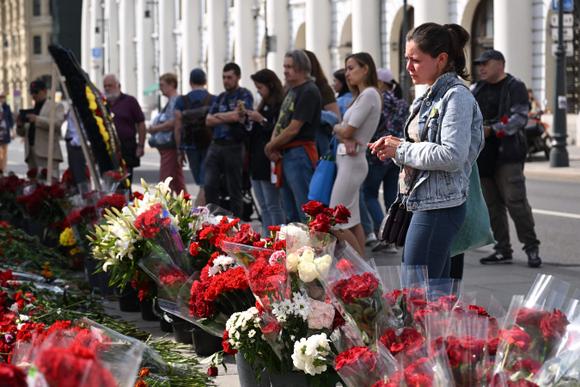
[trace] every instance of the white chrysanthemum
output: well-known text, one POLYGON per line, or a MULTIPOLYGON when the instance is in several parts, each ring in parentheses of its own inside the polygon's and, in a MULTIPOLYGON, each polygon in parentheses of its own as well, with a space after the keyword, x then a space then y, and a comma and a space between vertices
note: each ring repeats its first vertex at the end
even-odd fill
POLYGON ((308 374, 313 375, 321 374, 327 370, 327 358, 330 352, 330 345, 327 337, 325 333, 311 336, 307 338, 303 338, 294 344, 294 351, 292 357, 294 366, 308 374))
POLYGON ((299 277, 303 282, 308 283, 313 281, 318 278, 318 271, 316 266, 313 261, 306 260, 299 262, 298 269, 299 277))
POLYGON ((312 262, 314 259, 314 250, 310 247, 306 246, 305 248, 304 246, 302 253, 300 257, 301 262, 312 262))
POLYGON ((208 270, 208 276, 213 276, 219 273, 226 271, 233 266, 234 266, 235 262, 234 259, 228 256, 222 255, 217 256, 212 263, 212 267, 208 270))

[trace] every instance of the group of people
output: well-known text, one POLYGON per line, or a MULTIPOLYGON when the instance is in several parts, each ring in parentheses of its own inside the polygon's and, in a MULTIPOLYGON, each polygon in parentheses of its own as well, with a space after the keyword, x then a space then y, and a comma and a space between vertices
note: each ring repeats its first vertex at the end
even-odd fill
MULTIPOLYGON (((121 144, 122 153, 131 174, 143 154, 146 137, 165 132, 173 139, 166 147, 157 145, 160 155, 160 180, 172 177, 171 188, 177 192, 185 190, 183 166, 187 161, 196 184, 200 187, 197 204, 215 203, 224 206, 239 218, 243 215, 243 192, 249 181, 261 211, 264 233, 273 225, 305 220, 301 207, 308 201, 309 185, 320 156, 330 152, 335 154, 337 170, 329 205, 344 204, 351 212, 349 223, 336 226, 336 236, 348 242, 363 256, 368 242, 374 242, 384 214, 379 198, 379 188, 383 184, 384 206, 388 208, 399 194, 413 215, 404 244, 403 261, 409 265, 427 265, 431 277, 462 277, 463 256, 450 257, 451 245, 465 219, 470 176, 474 162, 478 164, 482 187, 496 243, 494 254, 481 260, 482 264, 511 263, 512 257, 506 208, 514 220, 519 240, 524 244, 529 266, 538 267, 541 262, 531 209, 527 201, 523 171, 525 144, 522 131, 529 108, 526 87, 521 81, 505 72, 505 59, 499 51, 485 51, 476 61, 479 66, 479 80, 469 89, 462 80, 469 80, 464 50, 470 34, 459 25, 427 23, 412 30, 407 37, 405 53, 406 68, 414 84, 428 85, 427 91, 409 106, 402 97, 400 88, 388 69, 377 69, 372 57, 364 52, 348 55, 343 68, 333 73, 333 91, 314 53, 306 50, 293 50, 284 55, 284 82, 271 70, 263 68, 250 76, 261 99, 256 107, 251 91, 240 86, 241 68, 233 62, 223 66, 223 92, 215 97, 206 90, 206 72, 197 68, 190 72, 191 91, 179 96, 177 76, 168 72, 159 78, 159 88, 168 101, 148 127, 137 99, 121 92, 120 83, 114 75, 106 75, 103 86, 121 144)), ((24 135, 30 147, 43 136, 47 106, 45 85, 32 83, 31 93, 35 102, 34 110, 25 116, 27 129, 24 135)), ((27 160, 41 167, 46 163, 46 155, 27 151, 27 160)), ((1 120, 0 129, 12 125, 5 120, 1 120)), ((64 120, 62 112, 57 111, 58 120, 64 120)), ((379 242, 376 249, 386 247, 379 242)))

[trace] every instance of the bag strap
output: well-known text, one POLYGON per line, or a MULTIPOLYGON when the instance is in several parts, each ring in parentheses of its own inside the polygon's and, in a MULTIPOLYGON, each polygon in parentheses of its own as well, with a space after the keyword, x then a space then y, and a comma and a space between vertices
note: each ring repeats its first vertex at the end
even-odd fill
POLYGON ((184 110, 189 110, 191 107, 191 102, 187 94, 182 96, 184 103, 184 110))

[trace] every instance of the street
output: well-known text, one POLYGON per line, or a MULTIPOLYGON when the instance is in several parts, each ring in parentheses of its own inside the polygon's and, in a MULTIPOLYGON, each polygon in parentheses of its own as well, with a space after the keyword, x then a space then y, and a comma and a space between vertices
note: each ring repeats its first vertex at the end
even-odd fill
MULTIPOLYGON (((580 287, 580 180, 568 181, 554 180, 546 178, 528 178, 527 178, 528 197, 534 212, 537 235, 541 242, 540 254, 545 264, 539 269, 530 269, 526 263, 526 257, 517 238, 513 224, 511 226, 511 238, 514 251, 514 261, 513 265, 481 266, 478 259, 493 252, 490 245, 467 253, 465 260, 465 277, 463 282, 465 291, 476 292, 482 297, 493 294, 504 307, 508 306, 512 295, 526 293, 537 273, 553 274, 571 283, 572 287, 580 287)), ((150 183, 156 182, 159 176, 158 164, 159 156, 156 150, 147 147, 145 155, 141 161, 141 167, 135 170, 134 189, 138 189, 141 177, 150 183)), ((10 143, 8 169, 22 175, 26 173, 22 142, 18 139, 10 143)), ((400 250, 398 254, 380 252, 375 254, 368 250, 368 256, 373 257, 379 266, 400 264, 401 260, 400 250)), ((184 172, 189 193, 195 195, 197 190, 187 165, 184 172)), ((535 168, 540 166, 541 161, 535 161, 531 164, 535 168)), ((66 164, 61 165, 61 174, 66 164)), ((62 151, 66 150, 62 143, 62 151)))

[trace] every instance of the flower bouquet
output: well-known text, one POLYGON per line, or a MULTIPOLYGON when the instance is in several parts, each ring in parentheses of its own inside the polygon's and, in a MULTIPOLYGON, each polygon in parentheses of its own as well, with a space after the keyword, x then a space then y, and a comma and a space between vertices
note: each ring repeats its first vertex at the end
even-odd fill
POLYGON ((340 204, 333 208, 327 207, 323 203, 316 201, 310 201, 302 206, 302 209, 306 215, 307 219, 307 224, 311 231, 326 233, 330 231, 332 227, 338 224, 342 224, 347 223, 350 216, 350 211, 345 206, 340 204))
POLYGON ((334 368, 344 382, 349 387, 360 387, 381 386, 382 381, 388 375, 393 375, 398 368, 396 361, 389 353, 383 352, 382 353, 365 346, 355 346, 339 353, 334 360, 334 368))
POLYGON ((382 284, 375 269, 361 258, 351 246, 345 245, 337 252, 327 276, 322 279, 327 294, 334 302, 341 314, 350 315, 365 336, 364 340, 367 344, 376 343, 377 333, 377 327, 389 326, 393 324, 393 315, 390 308, 384 303, 382 284))
POLYGON ((501 331, 495 364, 492 384, 514 382, 525 379, 529 380, 537 374, 542 364, 554 356, 565 334, 569 323, 567 317, 560 309, 564 304, 569 284, 546 275, 538 275, 535 282, 525 298, 519 297, 514 297, 501 331))

